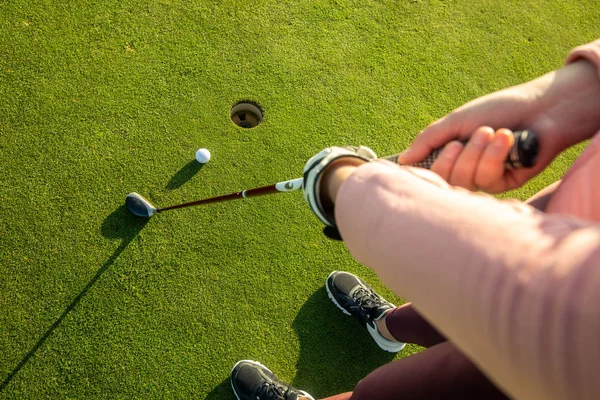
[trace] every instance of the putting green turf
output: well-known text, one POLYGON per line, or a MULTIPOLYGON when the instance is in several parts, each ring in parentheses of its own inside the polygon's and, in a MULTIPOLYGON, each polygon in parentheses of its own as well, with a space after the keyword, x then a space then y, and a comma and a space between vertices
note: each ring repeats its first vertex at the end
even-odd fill
MULTIPOLYGON (((169 212, 145 222, 129 215, 123 205, 126 194, 135 190, 161 207, 298 177, 307 158, 322 148, 334 144, 367 144, 380 154, 392 154, 406 147, 422 127, 470 99, 535 77, 561 65, 570 48, 596 38, 600 12, 592 1, 329 1, 101 1, 14 1, 0 3, 0 294, 0 398, 232 398, 227 379, 232 365, 241 358, 258 359, 284 378, 320 397, 348 390, 368 372, 394 357, 380 352, 354 320, 341 315, 328 300, 322 284, 332 269, 344 269, 361 275, 397 304, 403 301, 384 287, 369 269, 353 261, 342 245, 325 239, 298 192, 169 212), (256 100, 266 110, 263 125, 249 131, 237 127, 228 119, 229 108, 242 99, 256 100), (198 147, 211 149, 212 161, 200 169, 193 159, 198 147)), ((512 195, 522 199, 561 176, 578 153, 580 147, 563 154, 552 168, 512 195)), ((400 357, 420 350, 409 345, 400 357)))

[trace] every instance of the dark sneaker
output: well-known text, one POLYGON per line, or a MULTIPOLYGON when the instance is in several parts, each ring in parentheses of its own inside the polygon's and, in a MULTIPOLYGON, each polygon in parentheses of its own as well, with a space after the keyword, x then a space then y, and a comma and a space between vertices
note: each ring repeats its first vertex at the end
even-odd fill
POLYGON ((305 392, 297 389, 283 382, 278 378, 267 368, 258 362, 247 360, 242 360, 235 364, 231 373, 231 386, 238 400, 296 400, 301 396, 314 400, 312 396, 305 392))
POLYGON ((326 289, 330 298, 336 306, 346 314, 352 315, 360 321, 366 328, 380 348, 389 352, 398 352, 404 348, 405 344, 400 342, 388 340, 380 334, 377 328, 376 321, 380 319, 390 310, 396 308, 393 304, 387 301, 379 295, 364 281, 351 273, 339 271, 334 271, 328 277, 326 281, 326 289))

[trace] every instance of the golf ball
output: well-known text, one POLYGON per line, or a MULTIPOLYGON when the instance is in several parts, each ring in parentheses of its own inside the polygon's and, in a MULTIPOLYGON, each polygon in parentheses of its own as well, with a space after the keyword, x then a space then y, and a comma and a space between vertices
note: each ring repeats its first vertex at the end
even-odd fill
POLYGON ((197 151, 195 157, 198 162, 203 164, 208 162, 209 161, 211 156, 209 150, 205 149, 207 148, 202 148, 198 150, 197 151))

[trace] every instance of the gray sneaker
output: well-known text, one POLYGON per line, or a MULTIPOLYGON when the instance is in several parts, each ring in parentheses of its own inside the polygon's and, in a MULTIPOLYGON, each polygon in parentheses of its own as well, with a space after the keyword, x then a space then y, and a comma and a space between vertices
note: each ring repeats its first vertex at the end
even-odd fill
POLYGON ((370 334, 381 349, 390 352, 399 352, 404 348, 405 343, 394 341, 390 341, 380 334, 377 328, 376 321, 384 317, 387 312, 395 308, 395 306, 376 293, 368 284, 358 277, 350 273, 341 271, 334 271, 328 277, 326 281, 326 288, 329 297, 336 306, 346 314, 354 316, 361 324, 365 326, 370 334))
POLYGON ((297 400, 300 396, 304 396, 309 399, 314 400, 312 396, 287 384, 282 381, 263 365, 257 362, 249 360, 242 360, 235 364, 232 370, 230 379, 233 391, 238 400, 297 400))

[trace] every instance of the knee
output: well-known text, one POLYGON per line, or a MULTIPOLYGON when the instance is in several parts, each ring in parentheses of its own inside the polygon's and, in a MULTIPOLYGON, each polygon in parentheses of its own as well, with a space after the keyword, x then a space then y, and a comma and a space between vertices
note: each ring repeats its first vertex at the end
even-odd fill
POLYGON ((363 379, 359 381, 355 387, 349 400, 368 400, 373 398, 372 393, 370 393, 368 382, 364 379, 363 379))

